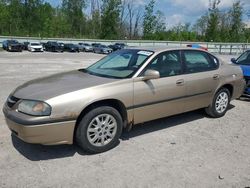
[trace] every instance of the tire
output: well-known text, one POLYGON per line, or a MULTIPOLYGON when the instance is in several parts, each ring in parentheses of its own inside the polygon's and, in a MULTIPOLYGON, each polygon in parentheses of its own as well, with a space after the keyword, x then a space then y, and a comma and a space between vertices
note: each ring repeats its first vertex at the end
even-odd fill
POLYGON ((226 113, 230 104, 230 100, 231 98, 229 90, 226 88, 221 88, 215 95, 213 99, 213 101, 211 105, 205 109, 206 114, 213 118, 218 118, 223 117, 226 113))
POLYGON ((121 135, 122 131, 123 123, 122 118, 119 112, 115 109, 111 107, 107 106, 101 106, 103 107, 98 107, 90 111, 83 117, 78 125, 76 132, 75 138, 78 145, 86 152, 94 154, 104 152, 109 150, 113 148, 119 144, 119 139, 121 135), (108 117, 109 124, 104 123, 108 117), (99 119, 99 124, 98 122, 96 119, 99 119))

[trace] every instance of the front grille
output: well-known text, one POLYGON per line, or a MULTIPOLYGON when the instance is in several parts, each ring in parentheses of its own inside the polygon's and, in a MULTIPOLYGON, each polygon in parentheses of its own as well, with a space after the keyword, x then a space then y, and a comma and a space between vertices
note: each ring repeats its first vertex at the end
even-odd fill
POLYGON ((7 100, 7 105, 10 109, 11 108, 21 99, 19 99, 13 96, 10 96, 7 100))

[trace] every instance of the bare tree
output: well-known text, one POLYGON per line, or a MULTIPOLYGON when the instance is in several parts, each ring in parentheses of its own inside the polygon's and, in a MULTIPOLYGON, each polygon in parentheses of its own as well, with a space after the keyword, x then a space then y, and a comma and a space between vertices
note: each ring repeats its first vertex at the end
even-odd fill
POLYGON ((139 29, 142 19, 142 13, 141 9, 138 8, 137 11, 137 13, 135 17, 134 29, 134 33, 133 37, 136 38, 138 38, 139 34, 139 29))
POLYGON ((128 13, 129 19, 129 39, 133 38, 132 37, 133 27, 133 19, 135 15, 136 10, 134 9, 134 5, 133 1, 134 2, 133 0, 129 0, 127 4, 128 13))

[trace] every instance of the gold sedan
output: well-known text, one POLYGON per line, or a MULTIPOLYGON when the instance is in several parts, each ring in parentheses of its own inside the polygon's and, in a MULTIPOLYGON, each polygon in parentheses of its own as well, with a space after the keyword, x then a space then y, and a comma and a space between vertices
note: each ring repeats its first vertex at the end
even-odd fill
POLYGON ((91 153, 103 152, 115 147, 124 128, 130 129, 133 125, 152 120, 203 108, 211 117, 218 118, 224 116, 231 100, 240 97, 244 89, 245 85, 241 69, 236 66, 226 64, 210 53, 199 50, 182 48, 184 49, 125 49, 110 54, 88 68, 54 75, 25 83, 13 91, 8 98, 3 108, 7 123, 13 134, 26 142, 48 145, 65 144, 71 144, 75 141, 85 150, 91 153))

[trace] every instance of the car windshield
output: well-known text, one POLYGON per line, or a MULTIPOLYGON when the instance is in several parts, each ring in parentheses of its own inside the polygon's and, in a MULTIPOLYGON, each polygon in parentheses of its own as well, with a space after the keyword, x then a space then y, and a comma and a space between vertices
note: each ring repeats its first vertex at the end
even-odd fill
POLYGON ((90 46, 90 45, 85 43, 84 45, 86 46, 90 46))
POLYGON ((52 45, 57 46, 58 46, 58 43, 56 42, 51 42, 52 45))
POLYGON ((67 44, 66 46, 70 47, 74 47, 74 44, 67 44))
POLYGON ((237 64, 242 65, 250 65, 250 51, 246 51, 248 52, 243 53, 236 61, 237 64))
POLYGON ((39 46, 41 44, 37 43, 31 43, 32 46, 39 46))
POLYGON ((122 51, 115 52, 107 56, 91 66, 85 70, 84 71, 90 74, 103 77, 112 78, 122 79, 125 78, 131 78, 138 70, 144 63, 146 60, 154 54, 155 53, 151 51, 137 50, 120 50, 122 51))
POLYGON ((9 43, 12 44, 17 44, 19 42, 15 40, 10 40, 9 43))

